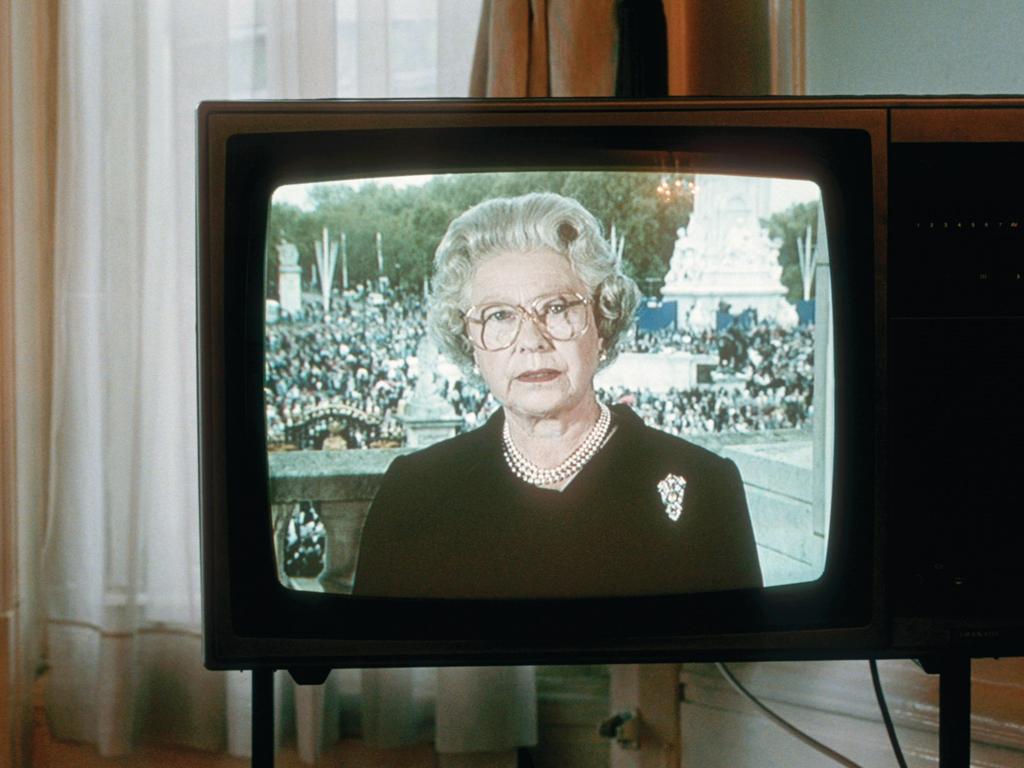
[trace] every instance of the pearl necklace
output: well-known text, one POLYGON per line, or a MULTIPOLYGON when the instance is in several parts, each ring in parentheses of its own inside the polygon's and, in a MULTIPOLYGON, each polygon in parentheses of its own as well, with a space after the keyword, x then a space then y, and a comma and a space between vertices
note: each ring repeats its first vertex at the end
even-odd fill
POLYGON ((584 440, 576 450, 558 466, 546 469, 539 467, 524 456, 514 443, 512 439, 508 421, 505 421, 503 429, 503 453, 508 466, 517 477, 530 484, 537 486, 545 486, 554 485, 572 477, 595 456, 603 443, 611 423, 611 414, 607 406, 599 402, 600 416, 584 440))

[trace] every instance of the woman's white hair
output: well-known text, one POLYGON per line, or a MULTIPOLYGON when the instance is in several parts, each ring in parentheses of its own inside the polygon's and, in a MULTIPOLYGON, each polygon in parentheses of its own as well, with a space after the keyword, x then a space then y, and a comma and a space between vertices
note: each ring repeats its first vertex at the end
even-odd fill
POLYGON ((473 348, 465 334, 463 312, 468 309, 470 285, 477 265, 488 257, 501 253, 531 253, 544 248, 566 257, 592 298, 597 328, 606 355, 600 366, 606 366, 617 356, 619 343, 632 323, 640 293, 634 281, 626 275, 604 236, 599 221, 576 200, 552 193, 533 193, 511 198, 495 198, 479 203, 453 220, 436 251, 428 314, 428 326, 442 352, 469 373, 473 367, 473 348))

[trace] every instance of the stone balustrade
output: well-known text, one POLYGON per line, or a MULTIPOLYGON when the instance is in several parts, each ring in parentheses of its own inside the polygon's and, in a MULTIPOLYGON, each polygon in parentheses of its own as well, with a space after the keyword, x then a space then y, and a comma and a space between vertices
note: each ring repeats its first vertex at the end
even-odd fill
POLYGON ((294 582, 284 574, 284 556, 288 524, 296 504, 302 501, 314 501, 325 529, 326 541, 323 570, 316 581, 296 583, 292 586, 338 593, 351 593, 358 551, 358 542, 369 506, 379 486, 381 478, 393 459, 413 448, 337 451, 290 451, 269 453, 270 491, 275 541, 280 579, 285 585, 294 582))

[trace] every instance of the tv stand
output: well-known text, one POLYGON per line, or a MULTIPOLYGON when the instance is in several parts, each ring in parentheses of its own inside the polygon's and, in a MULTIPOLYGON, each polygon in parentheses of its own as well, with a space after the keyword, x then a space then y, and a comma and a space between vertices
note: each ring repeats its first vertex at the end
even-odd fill
POLYGON ((252 768, 273 768, 275 753, 274 702, 274 669, 257 668, 252 670, 251 764, 252 768))
MULTIPOLYGON (((969 768, 970 760, 971 660, 968 655, 950 654, 920 658, 916 660, 926 673, 939 675, 939 768, 969 768)), ((275 755, 274 698, 274 669, 258 668, 252 670, 252 743, 251 768, 273 768, 275 755)), ((299 684, 320 684, 327 678, 322 670, 316 670, 312 675, 293 676, 299 684)))
POLYGON ((971 659, 968 655, 952 654, 943 656, 920 658, 918 662, 927 674, 939 674, 939 768, 968 768, 970 761, 971 664, 971 659))

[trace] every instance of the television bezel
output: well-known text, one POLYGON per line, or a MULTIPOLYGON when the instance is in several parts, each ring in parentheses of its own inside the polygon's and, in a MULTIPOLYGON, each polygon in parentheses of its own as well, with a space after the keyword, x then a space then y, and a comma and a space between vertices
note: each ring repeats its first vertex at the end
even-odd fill
POLYGON ((875 101, 749 99, 745 100, 581 101, 577 100, 483 101, 478 100, 205 102, 198 109, 198 304, 204 658, 209 668, 354 667, 465 664, 862 657, 890 652, 883 573, 884 469, 885 295, 888 110, 875 101), (287 590, 279 581, 272 543, 262 398, 263 266, 269 197, 278 185, 376 174, 550 166, 570 158, 567 167, 598 166, 621 150, 658 157, 676 150, 683 169, 813 178, 822 188, 829 243, 835 336, 835 450, 832 530, 825 576, 815 582, 728 593, 551 600, 397 600, 287 590))

